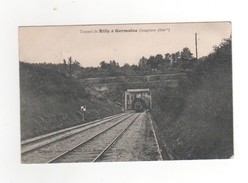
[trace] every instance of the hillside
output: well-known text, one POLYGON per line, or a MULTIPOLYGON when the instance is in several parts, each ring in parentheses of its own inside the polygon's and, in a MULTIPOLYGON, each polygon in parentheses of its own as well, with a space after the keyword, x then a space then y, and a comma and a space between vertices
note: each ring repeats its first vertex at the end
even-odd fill
POLYGON ((81 120, 80 106, 85 105, 88 107, 85 115, 86 122, 96 119, 96 117, 102 117, 121 112, 121 108, 113 102, 109 100, 104 96, 98 99, 92 94, 86 91, 84 86, 74 77, 70 78, 61 68, 60 65, 50 64, 31 64, 20 62, 20 91, 21 123, 21 139, 25 139, 75 125, 82 123, 81 120))
POLYGON ((214 52, 197 65, 194 71, 189 74, 189 80, 176 90, 171 90, 167 89, 157 92, 155 102, 156 100, 157 107, 153 112, 153 117, 156 123, 159 138, 163 152, 164 159, 203 159, 230 158, 233 154, 233 126, 232 103, 232 81, 231 58, 231 39, 224 41, 221 45, 214 50, 214 52))

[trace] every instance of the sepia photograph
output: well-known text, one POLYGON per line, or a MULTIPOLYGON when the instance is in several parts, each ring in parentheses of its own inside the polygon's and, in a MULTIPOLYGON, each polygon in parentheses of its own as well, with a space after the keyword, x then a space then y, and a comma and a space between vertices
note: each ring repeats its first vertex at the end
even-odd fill
POLYGON ((68 163, 146 161, 196 160, 217 159, 229 159, 234 157, 233 128, 232 58, 232 22, 206 22, 118 24, 72 25, 36 26, 22 26, 18 27, 19 37, 20 115, 20 132, 21 164, 68 163))

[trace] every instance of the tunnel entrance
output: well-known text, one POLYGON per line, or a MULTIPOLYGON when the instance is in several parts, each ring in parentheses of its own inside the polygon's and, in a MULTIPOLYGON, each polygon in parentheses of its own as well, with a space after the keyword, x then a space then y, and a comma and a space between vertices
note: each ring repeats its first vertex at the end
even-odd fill
POLYGON ((127 89, 129 90, 125 91, 125 103, 124 108, 126 110, 135 110, 135 102, 137 101, 141 101, 140 103, 147 109, 152 109, 152 98, 150 89, 127 89))

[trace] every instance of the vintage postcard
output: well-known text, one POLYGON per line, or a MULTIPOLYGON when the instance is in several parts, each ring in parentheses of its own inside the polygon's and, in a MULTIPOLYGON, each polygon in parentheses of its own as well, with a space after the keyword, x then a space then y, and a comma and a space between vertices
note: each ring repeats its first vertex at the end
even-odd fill
POLYGON ((232 82, 232 35, 230 22, 200 22, 194 23, 124 24, 102 25, 27 26, 19 26, 19 62, 20 68, 21 158, 21 163, 60 163, 93 162, 142 161, 209 159, 228 159, 233 157, 233 127, 232 82))

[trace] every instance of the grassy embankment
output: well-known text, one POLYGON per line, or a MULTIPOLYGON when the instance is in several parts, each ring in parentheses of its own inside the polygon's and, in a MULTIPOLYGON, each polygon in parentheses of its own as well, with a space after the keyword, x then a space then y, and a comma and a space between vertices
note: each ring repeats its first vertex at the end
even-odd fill
POLYGON ((155 95, 155 108, 153 112, 153 118, 156 124, 161 147, 163 151, 163 155, 165 159, 173 158, 174 159, 204 159, 227 158, 231 157, 233 154, 233 127, 232 104, 232 81, 231 58, 231 40, 227 40, 220 45, 215 51, 197 65, 193 71, 185 81, 177 88, 166 88, 157 91, 155 95))
POLYGON ((59 69, 59 66, 52 64, 31 64, 20 62, 20 84, 21 130, 21 140, 25 139, 75 125, 82 123, 81 118, 81 114, 79 110, 81 105, 87 105, 87 110, 85 116, 86 122, 102 117, 121 112, 120 107, 106 97, 96 98, 90 93, 86 92, 85 87, 80 84, 78 80, 73 77, 71 78, 59 69))

